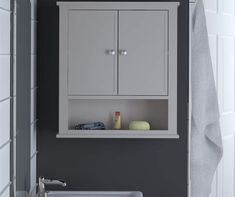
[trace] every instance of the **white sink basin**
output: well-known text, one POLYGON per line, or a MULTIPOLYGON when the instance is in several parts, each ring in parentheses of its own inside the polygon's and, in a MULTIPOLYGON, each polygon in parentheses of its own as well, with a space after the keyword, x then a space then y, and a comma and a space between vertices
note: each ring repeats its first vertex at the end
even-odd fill
POLYGON ((50 191, 47 193, 48 197, 143 197, 142 192, 134 191, 121 192, 117 191, 50 191))

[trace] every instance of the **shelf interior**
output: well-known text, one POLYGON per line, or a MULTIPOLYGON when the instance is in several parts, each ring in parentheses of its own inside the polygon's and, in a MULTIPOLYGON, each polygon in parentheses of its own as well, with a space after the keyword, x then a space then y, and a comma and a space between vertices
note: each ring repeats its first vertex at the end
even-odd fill
POLYGON ((151 130, 163 130, 168 131, 168 100, 129 100, 131 99, 125 100, 110 100, 104 99, 96 100, 90 99, 86 100, 82 100, 76 99, 78 100, 69 100, 68 126, 68 130, 75 130, 75 125, 85 123, 97 122, 99 121, 104 123, 107 130, 113 130, 113 120, 115 111, 120 111, 121 113, 122 126, 121 130, 129 130, 129 122, 136 120, 146 121, 150 123, 151 130))

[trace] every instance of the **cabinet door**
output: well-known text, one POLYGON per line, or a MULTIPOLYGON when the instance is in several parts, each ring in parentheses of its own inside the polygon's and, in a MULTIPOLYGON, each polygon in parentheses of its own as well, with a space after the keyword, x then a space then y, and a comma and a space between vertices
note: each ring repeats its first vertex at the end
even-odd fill
POLYGON ((119 82, 119 95, 167 95, 167 83, 168 61, 167 53, 168 49, 168 11, 120 11, 119 14, 119 82))
POLYGON ((68 14, 68 95, 113 95, 117 94, 117 57, 116 53, 117 43, 117 12, 115 11, 75 10, 70 10, 68 14))

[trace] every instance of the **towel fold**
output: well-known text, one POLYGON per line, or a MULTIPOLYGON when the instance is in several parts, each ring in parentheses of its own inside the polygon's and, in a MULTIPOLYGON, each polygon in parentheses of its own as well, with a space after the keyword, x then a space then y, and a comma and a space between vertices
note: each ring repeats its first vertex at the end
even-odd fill
POLYGON ((192 18, 192 84, 192 117, 191 140, 191 197, 208 197, 211 191, 211 185, 215 171, 220 160, 223 152, 219 119, 219 112, 217 96, 213 73, 212 64, 210 53, 205 13, 202 0, 198 0, 192 18))

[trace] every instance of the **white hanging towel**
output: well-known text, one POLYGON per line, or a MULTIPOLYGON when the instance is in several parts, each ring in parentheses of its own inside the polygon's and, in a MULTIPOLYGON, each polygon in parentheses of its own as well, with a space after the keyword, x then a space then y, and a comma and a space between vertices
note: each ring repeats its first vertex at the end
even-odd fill
POLYGON ((211 191, 211 186, 214 174, 221 158, 223 150, 221 136, 219 117, 219 112, 217 96, 213 74, 212 63, 210 53, 205 13, 202 0, 198 0, 192 18, 192 83, 192 117, 191 140, 191 197, 208 197, 211 191))

